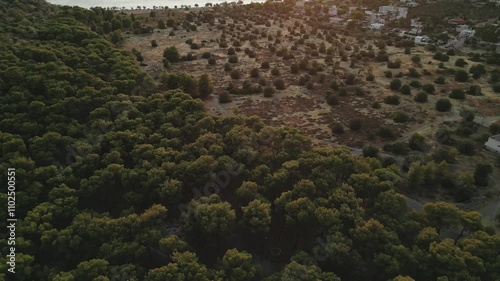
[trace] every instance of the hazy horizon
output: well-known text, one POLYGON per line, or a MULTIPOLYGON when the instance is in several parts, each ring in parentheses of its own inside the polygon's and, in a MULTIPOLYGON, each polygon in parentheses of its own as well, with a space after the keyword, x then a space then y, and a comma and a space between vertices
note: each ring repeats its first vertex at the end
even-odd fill
MULTIPOLYGON (((47 0, 47 2, 54 4, 61 5, 78 6, 86 8, 94 7, 98 6, 103 7, 124 7, 128 9, 133 7, 134 8, 138 6, 146 6, 147 8, 151 8, 154 6, 166 6, 171 7, 185 5, 189 5, 193 6, 196 4, 203 7, 207 3, 213 3, 236 2, 238 1, 208 0, 199 0, 201 1, 193 0, 150 0, 114 0, 110 1, 92 0, 47 0)), ((265 0, 243 0, 244 3, 259 2, 265 2, 265 0)))

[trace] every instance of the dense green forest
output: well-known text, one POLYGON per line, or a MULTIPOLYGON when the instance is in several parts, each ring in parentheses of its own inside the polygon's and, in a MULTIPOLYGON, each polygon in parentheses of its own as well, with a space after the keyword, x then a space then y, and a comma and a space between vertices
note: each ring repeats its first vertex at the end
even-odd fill
MULTIPOLYGON (((100 9, 89 10, 53 6, 38 0, 16 0, 0 4, 0 163, 2 187, 7 181, 7 168, 16 168, 16 226, 16 275, 7 272, 6 240, 1 239, 0 280, 103 281, 107 280, 184 281, 219 280, 223 281, 396 280, 500 280, 500 238, 482 226, 479 213, 464 211, 446 202, 428 203, 422 212, 411 212, 401 191, 424 184, 429 168, 409 179, 397 165, 383 165, 378 159, 357 157, 342 149, 314 148, 310 140, 295 129, 266 126, 260 118, 243 116, 215 117, 205 113, 203 102, 179 90, 155 91, 151 79, 141 71, 134 55, 116 48, 124 30, 141 32, 142 25, 128 16, 100 9)), ((433 169, 433 178, 447 179, 438 167, 433 169)), ((6 207, 7 193, 1 192, 0 201, 6 207)), ((0 213, 4 224, 7 209, 2 206, 0 213)))

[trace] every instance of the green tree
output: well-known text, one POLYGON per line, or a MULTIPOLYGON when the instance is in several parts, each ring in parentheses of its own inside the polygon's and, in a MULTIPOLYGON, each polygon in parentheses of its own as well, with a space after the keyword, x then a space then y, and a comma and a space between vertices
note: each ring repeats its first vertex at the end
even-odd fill
POLYGON ((270 227, 271 219, 271 204, 262 202, 261 200, 256 199, 252 201, 246 206, 242 206, 243 216, 243 223, 250 229, 252 233, 259 233, 268 232, 270 227))
POLYGON ((165 47, 163 54, 163 58, 167 60, 172 63, 178 62, 180 59, 180 55, 178 50, 175 46, 171 46, 166 48, 165 47))
POLYGON ((199 77, 198 82, 198 87, 199 95, 201 98, 205 98, 209 96, 213 93, 214 88, 210 77, 208 74, 203 74, 199 77))
POLYGON ((256 265, 252 264, 252 255, 248 253, 243 251, 241 252, 236 249, 228 249, 222 258, 221 267, 225 276, 224 280, 233 281, 250 281, 254 280, 257 276, 259 271, 256 265))

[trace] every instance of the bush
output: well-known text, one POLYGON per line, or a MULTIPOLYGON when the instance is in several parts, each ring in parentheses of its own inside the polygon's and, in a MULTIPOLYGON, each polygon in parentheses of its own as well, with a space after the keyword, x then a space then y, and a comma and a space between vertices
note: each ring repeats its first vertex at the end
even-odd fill
POLYGON ((420 92, 414 97, 414 101, 421 103, 427 102, 428 98, 428 94, 424 92, 420 92))
POLYGON ((388 68, 395 69, 397 69, 401 67, 401 62, 399 59, 395 61, 389 61, 387 64, 388 68))
POLYGON ((156 40, 152 40, 151 42, 151 46, 154 48, 158 47, 158 45, 156 40))
POLYGON ((231 97, 229 93, 230 92, 225 91, 223 92, 219 95, 219 103, 228 103, 232 101, 231 97))
POLYGON ((209 52, 204 52, 201 57, 201 58, 206 59, 208 59, 212 57, 212 54, 209 52))
POLYGON ((332 125, 332 132, 336 134, 342 134, 344 131, 344 129, 341 123, 340 123, 337 122, 332 125))
POLYGON ((492 123, 489 127, 489 130, 492 135, 500 134, 500 124, 496 123, 492 123))
POLYGON ((455 61, 455 66, 460 67, 462 67, 468 64, 464 59, 460 58, 455 61))
POLYGON ((375 79, 375 77, 373 73, 369 73, 366 78, 367 81, 374 81, 375 79))
POLYGON ((468 73, 466 71, 462 70, 458 70, 455 74, 455 81, 462 82, 466 82, 468 79, 468 73))
POLYGON ((459 89, 454 89, 454 91, 453 89, 449 95, 449 98, 455 99, 459 99, 461 100, 465 99, 465 92, 463 90, 459 89))
POLYGON ((272 97, 274 95, 275 91, 275 89, 271 87, 268 87, 264 88, 264 97, 272 97))
POLYGON ((285 84, 283 79, 277 79, 274 81, 274 85, 276 89, 280 90, 284 90, 285 88, 285 84))
POLYGON ((499 93, 500 93, 500 83, 497 83, 492 86, 494 92, 499 93))
POLYGON ((235 69, 236 70, 232 70, 230 75, 232 79, 239 79, 241 78, 241 74, 239 70, 235 69))
POLYGON ((395 95, 392 95, 385 97, 384 102, 387 104, 395 105, 399 105, 400 104, 400 100, 399 96, 395 95))
POLYGON ((410 68, 408 74, 406 74, 410 77, 417 78, 421 76, 419 72, 414 68, 410 68))
POLYGON ((216 63, 216 59, 212 57, 208 59, 208 64, 211 65, 215 65, 216 63))
POLYGON ((400 111, 397 111, 393 117, 393 121, 397 123, 403 123, 408 122, 409 118, 409 115, 407 113, 400 111))
POLYGON ((299 68, 298 64, 294 63, 291 65, 291 73, 294 74, 298 74, 299 72, 299 68))
POLYGON ((166 47, 163 53, 163 58, 167 60, 172 63, 178 62, 180 59, 180 55, 177 48, 175 47, 176 46, 166 47))
POLYGON ((370 157, 374 158, 378 157, 379 148, 372 146, 367 146, 365 147, 364 147, 362 152, 364 157, 370 157))
POLYGON ((280 72, 278 68, 276 67, 275 67, 271 70, 271 74, 274 76, 279 76, 280 74, 280 72))
POLYGON ((233 55, 229 57, 228 60, 229 63, 237 63, 238 61, 238 57, 235 55, 233 55))
POLYGON ((426 84, 422 86, 422 88, 426 93, 430 94, 434 93, 435 89, 435 86, 431 84, 426 84))
POLYGON ((446 83, 445 78, 443 76, 439 76, 434 82, 436 84, 440 84, 442 85, 446 83))
POLYGON ((259 76, 259 69, 257 68, 253 68, 252 70, 251 68, 250 75, 253 78, 258 78, 259 76))
POLYGON ((410 86, 416 88, 420 88, 422 86, 420 82, 421 81, 415 80, 414 80, 410 82, 410 86))
POLYGON ((269 69, 270 67, 270 63, 266 61, 265 61, 261 63, 261 68, 264 69, 269 69))
POLYGON ((479 85, 472 85, 468 88, 470 89, 466 91, 466 94, 476 96, 480 96, 482 95, 481 88, 479 85))
POLYGON ((386 126, 381 125, 383 126, 380 126, 377 132, 377 133, 380 137, 388 139, 392 139, 396 137, 396 135, 393 129, 390 128, 386 126))
POLYGON ((232 70, 232 66, 231 68, 230 64, 226 63, 224 66, 224 71, 227 72, 233 71, 232 70))
POLYGON ((441 98, 436 102, 435 109, 440 112, 445 112, 450 110, 452 106, 452 105, 449 99, 445 98, 441 98))
POLYGON ((405 95, 411 95, 411 87, 408 85, 407 84, 403 85, 400 89, 400 92, 405 95))
POLYGON ((376 109, 380 109, 381 107, 380 103, 379 102, 376 102, 372 103, 372 108, 376 109))
POLYGON ((393 74, 391 71, 385 71, 384 74, 386 78, 392 78, 393 74))
POLYGON ((420 151, 424 152, 427 151, 428 148, 424 137, 418 134, 413 134, 410 139, 409 142, 408 147, 412 150, 420 151))
POLYGON ((335 95, 331 94, 330 94, 326 96, 326 100, 328 105, 333 106, 337 105, 339 104, 339 100, 335 95))
POLYGON ((393 79, 390 83, 390 89, 395 90, 399 90, 401 88, 402 84, 401 80, 397 79, 393 79))
POLYGON ((362 123, 363 123, 361 119, 353 119, 352 121, 351 119, 349 126, 351 130, 356 131, 360 130, 362 127, 362 123))
POLYGON ((309 90, 313 90, 314 88, 314 83, 311 81, 307 83, 306 88, 309 90))
POLYGON ((459 143, 457 147, 457 148, 459 152, 465 155, 472 156, 475 154, 476 146, 475 148, 475 143, 471 140, 465 140, 460 142, 459 143))
POLYGON ((199 45, 196 43, 192 43, 190 47, 191 49, 195 50, 199 49, 199 45))

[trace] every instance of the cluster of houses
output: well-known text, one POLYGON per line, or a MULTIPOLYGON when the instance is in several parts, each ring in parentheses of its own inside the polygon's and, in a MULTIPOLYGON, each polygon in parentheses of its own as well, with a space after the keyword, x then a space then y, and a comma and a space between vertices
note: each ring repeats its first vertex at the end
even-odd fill
MULTIPOLYGON (((387 30, 387 24, 394 21, 407 18, 409 9, 420 5, 413 0, 400 0, 399 5, 387 5, 381 6, 376 10, 370 10, 356 6, 349 7, 347 11, 340 16, 339 9, 336 4, 327 9, 322 9, 322 13, 329 17, 330 23, 340 25, 345 25, 350 21, 352 14, 362 12, 364 17, 361 21, 365 27, 375 31, 387 30)), ((391 32, 397 32, 399 36, 414 40, 416 45, 425 45, 430 43, 431 39, 427 36, 423 34, 423 24, 418 17, 410 20, 410 29, 392 29, 391 32)), ((450 28, 454 26, 458 36, 446 43, 448 47, 460 48, 463 44, 465 40, 472 38, 475 34, 475 30, 466 25, 464 19, 460 18, 453 18, 448 21, 450 28)), ((301 15, 305 12, 306 0, 296 0, 295 14, 301 15)))

